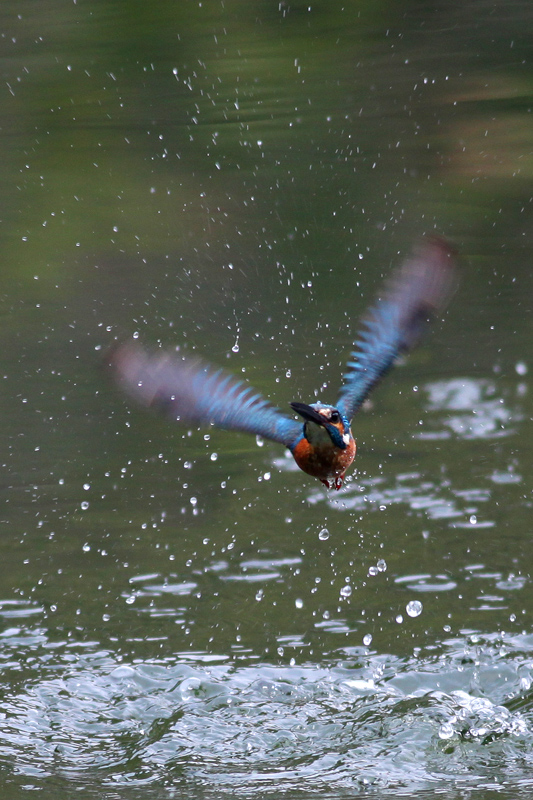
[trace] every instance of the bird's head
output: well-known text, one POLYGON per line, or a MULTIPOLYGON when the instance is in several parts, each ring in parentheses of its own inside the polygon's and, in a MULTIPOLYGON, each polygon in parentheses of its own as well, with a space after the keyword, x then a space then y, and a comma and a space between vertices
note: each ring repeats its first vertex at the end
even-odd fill
POLYGON ((298 402, 290 402, 291 408, 305 420, 304 430, 306 438, 312 442, 317 439, 322 439, 325 431, 333 444, 341 450, 345 450, 351 441, 351 434, 349 422, 335 407, 317 402, 311 405, 298 402))

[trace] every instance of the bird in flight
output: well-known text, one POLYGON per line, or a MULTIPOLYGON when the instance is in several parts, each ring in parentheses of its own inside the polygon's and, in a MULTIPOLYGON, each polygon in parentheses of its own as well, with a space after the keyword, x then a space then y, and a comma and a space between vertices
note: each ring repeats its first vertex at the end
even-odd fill
POLYGON ((222 428, 250 433, 278 442, 289 449, 298 467, 330 488, 340 489, 346 473, 356 454, 356 444, 351 429, 351 420, 378 381, 390 370, 398 356, 412 349, 432 317, 443 309, 455 285, 455 260, 453 248, 441 237, 424 237, 411 254, 392 274, 380 294, 363 317, 336 404, 291 402, 290 406, 301 419, 296 420, 272 405, 249 385, 229 373, 195 357, 162 350, 148 351, 135 340, 117 344, 108 352, 106 360, 118 385, 132 398, 143 405, 158 409, 174 420, 200 425, 214 425, 222 428))

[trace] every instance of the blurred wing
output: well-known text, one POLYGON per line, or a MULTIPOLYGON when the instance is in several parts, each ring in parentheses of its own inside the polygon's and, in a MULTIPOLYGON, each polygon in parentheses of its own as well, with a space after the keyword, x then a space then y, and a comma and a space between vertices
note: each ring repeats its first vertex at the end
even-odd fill
POLYGON ((443 239, 432 237, 422 241, 413 253, 393 275, 379 298, 367 313, 344 378, 345 382, 340 391, 337 407, 350 420, 373 387, 392 366, 399 355, 408 351, 414 346, 433 316, 443 309, 455 285, 455 267, 454 250, 443 239))
POLYGON ((183 358, 174 353, 158 352, 148 352, 137 343, 130 342, 116 346, 107 356, 107 361, 117 382, 133 399, 142 404, 162 411, 171 418, 199 425, 214 424, 222 428, 238 430, 262 436, 288 446, 301 434, 302 424, 291 419, 269 403, 248 385, 220 369, 194 358, 183 358))

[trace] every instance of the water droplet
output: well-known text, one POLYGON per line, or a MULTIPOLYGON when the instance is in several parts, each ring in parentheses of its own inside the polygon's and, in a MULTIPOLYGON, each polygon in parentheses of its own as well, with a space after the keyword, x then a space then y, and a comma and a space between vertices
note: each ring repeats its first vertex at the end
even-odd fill
POLYGON ((83 488, 86 492, 87 491, 91 488, 90 485, 91 484, 86 483, 84 485, 83 483, 83 488))
POLYGON ((418 600, 414 600, 409 602, 406 606, 406 611, 409 616, 413 618, 418 617, 422 613, 423 607, 422 603, 418 600))
POLYGON ((87 543, 85 543, 82 547, 83 552, 88 552, 91 550, 91 546, 87 543))
POLYGON ((318 537, 321 541, 325 541, 329 539, 330 534, 327 528, 322 528, 319 532, 318 537))
POLYGON ((196 497, 192 496, 189 501, 192 506, 196 506, 198 501, 196 497))
POLYGON ((215 452, 213 452, 210 456, 210 460, 212 461, 216 461, 218 458, 218 454, 215 452))
POLYGON ((363 644, 366 646, 370 646, 371 643, 373 638, 371 634, 365 634, 363 637, 363 644))
POLYGON ((340 593, 341 597, 347 597, 351 596, 352 592, 352 588, 351 586, 347 584, 341 588, 340 593))
POLYGON ((477 522, 477 516, 473 514, 472 514, 469 519, 469 521, 471 525, 475 525, 477 522))
POLYGON ((302 599, 298 598, 295 600, 295 604, 296 608, 300 609, 304 607, 303 606, 304 604, 302 599))
POLYGON ((385 572, 387 569, 387 565, 385 560, 380 558, 377 562, 377 568, 379 572, 385 572))
POLYGON ((515 369, 518 375, 522 376, 526 374, 527 374, 528 370, 527 365, 523 362, 517 362, 516 366, 515 364, 515 369))
POLYGON ((449 723, 445 723, 441 725, 438 734, 439 738, 447 740, 447 739, 451 739, 454 735, 454 730, 453 726, 449 723))
POLYGON ((232 347, 232 352, 237 353, 239 352, 240 348, 238 343, 236 341, 235 343, 232 347))
POLYGON ((89 507, 89 502, 85 501, 82 501, 80 505, 82 510, 87 510, 89 507))
POLYGON ((396 623, 401 624, 403 623, 403 615, 399 614, 395 617, 395 619, 396 623))

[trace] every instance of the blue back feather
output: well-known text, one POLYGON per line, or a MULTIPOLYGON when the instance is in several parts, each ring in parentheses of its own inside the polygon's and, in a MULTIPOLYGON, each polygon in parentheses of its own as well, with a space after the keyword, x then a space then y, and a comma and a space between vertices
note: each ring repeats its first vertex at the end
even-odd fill
POLYGON ((433 315, 443 308, 455 283, 453 250, 445 241, 437 237, 432 237, 425 240, 393 275, 380 297, 369 310, 354 345, 355 349, 347 365, 348 369, 339 395, 338 410, 350 420, 366 398, 373 387, 393 365, 399 355, 408 351, 414 346, 433 315))

